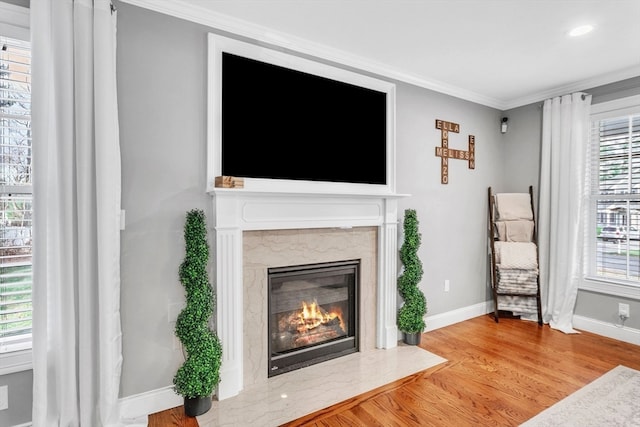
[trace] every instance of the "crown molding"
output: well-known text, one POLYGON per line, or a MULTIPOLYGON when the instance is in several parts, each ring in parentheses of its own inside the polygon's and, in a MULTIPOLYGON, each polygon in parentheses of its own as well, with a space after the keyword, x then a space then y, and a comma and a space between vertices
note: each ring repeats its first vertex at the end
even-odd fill
POLYGON ((250 38, 256 42, 290 50, 297 53, 310 56, 377 75, 388 79, 400 81, 472 102, 498 109, 503 109, 504 102, 500 100, 434 80, 430 80, 398 70, 383 64, 337 49, 332 48, 309 40, 212 11, 210 9, 186 3, 180 0, 119 0, 122 2, 207 26, 239 36, 250 38))
POLYGON ((543 101, 550 98, 576 92, 588 90, 600 86, 631 78, 640 76, 640 65, 621 70, 592 78, 586 79, 563 86, 553 88, 547 91, 539 92, 509 101, 504 104, 504 110, 507 110, 534 103, 543 101))

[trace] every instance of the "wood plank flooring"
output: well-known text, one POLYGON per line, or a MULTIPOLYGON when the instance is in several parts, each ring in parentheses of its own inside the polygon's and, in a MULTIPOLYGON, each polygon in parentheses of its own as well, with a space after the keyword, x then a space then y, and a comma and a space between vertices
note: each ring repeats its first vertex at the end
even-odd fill
MULTIPOLYGON (((517 426, 620 364, 640 371, 640 346, 630 344, 588 333, 567 335, 536 323, 514 319, 501 319, 497 324, 489 314, 423 334, 421 347, 445 358, 448 362, 384 386, 286 424, 282 427, 394 426, 517 426)), ((198 427, 196 419, 184 416, 182 406, 149 416, 149 427, 198 427)))

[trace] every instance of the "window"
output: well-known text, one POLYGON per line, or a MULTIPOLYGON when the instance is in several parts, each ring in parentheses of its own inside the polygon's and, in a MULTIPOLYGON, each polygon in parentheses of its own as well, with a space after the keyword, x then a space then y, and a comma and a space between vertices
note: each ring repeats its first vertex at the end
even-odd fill
POLYGON ((589 278, 636 290, 636 297, 640 288, 640 97, 632 97, 608 103, 593 105, 592 112, 589 174, 590 196, 589 205, 590 226, 587 234, 588 244, 587 274, 589 278))
POLYGON ((31 113, 30 42, 0 36, 0 237, 0 353, 4 353, 31 348, 32 308, 31 302, 32 276, 31 250, 32 246, 32 194, 31 141, 31 113))

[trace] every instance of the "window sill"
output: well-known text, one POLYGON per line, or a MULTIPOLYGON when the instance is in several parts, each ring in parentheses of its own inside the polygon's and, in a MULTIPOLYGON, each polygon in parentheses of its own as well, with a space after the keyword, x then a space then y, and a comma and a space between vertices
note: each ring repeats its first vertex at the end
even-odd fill
POLYGON ((33 369, 32 368, 32 349, 24 350, 4 353, 0 354, 0 376, 33 369))
POLYGON ((579 285, 579 289, 594 292, 627 298, 636 300, 640 300, 640 286, 620 281, 608 280, 598 277, 584 277, 583 282, 579 285))

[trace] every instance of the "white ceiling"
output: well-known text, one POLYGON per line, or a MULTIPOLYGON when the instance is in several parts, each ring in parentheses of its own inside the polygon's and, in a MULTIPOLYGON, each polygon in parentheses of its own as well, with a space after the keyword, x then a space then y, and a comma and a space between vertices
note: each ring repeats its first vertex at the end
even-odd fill
POLYGON ((121 0, 234 32, 312 54, 320 53, 326 58, 503 110, 539 101, 548 97, 585 89, 640 75, 640 0, 169 0, 121 0), (596 27, 590 34, 577 38, 568 37, 567 33, 576 26, 588 23, 596 27))

